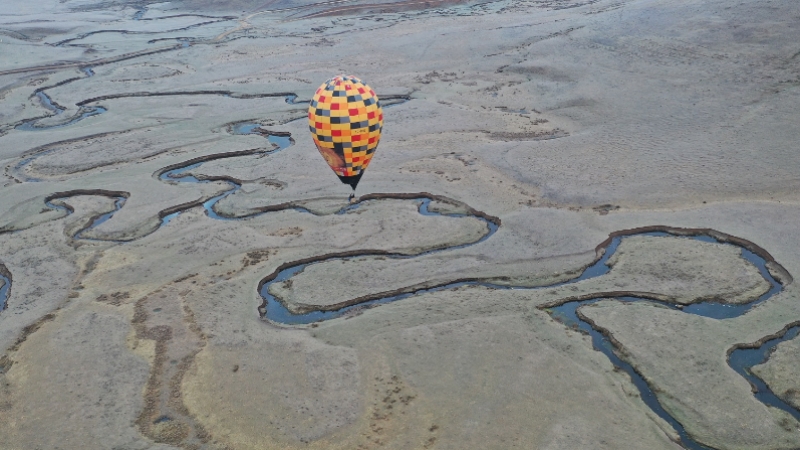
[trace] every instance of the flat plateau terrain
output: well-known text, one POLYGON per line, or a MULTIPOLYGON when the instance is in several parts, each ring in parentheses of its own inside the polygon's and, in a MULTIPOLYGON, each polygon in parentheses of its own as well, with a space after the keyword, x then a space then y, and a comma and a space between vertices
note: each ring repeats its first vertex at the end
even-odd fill
POLYGON ((593 449, 709 449, 772 450, 800 448, 800 290, 793 280, 800 272, 800 13, 797 0, 337 0, 314 2, 307 0, 3 0, 0 4, 0 398, 0 449, 593 449), (309 100, 322 81, 341 73, 357 75, 377 91, 385 113, 381 144, 359 186, 355 203, 313 146, 306 119, 309 100))

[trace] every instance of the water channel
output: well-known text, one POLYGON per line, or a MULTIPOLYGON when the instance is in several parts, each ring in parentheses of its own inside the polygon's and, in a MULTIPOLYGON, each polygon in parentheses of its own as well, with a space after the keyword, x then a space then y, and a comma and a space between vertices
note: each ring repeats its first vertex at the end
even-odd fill
MULTIPOLYGON (((288 265, 263 281, 259 288, 263 301, 260 311, 264 318, 278 324, 291 325, 309 324, 333 319, 355 311, 401 300, 422 294, 465 286, 476 285, 499 290, 525 290, 550 289, 601 276, 612 270, 607 263, 623 239, 632 236, 677 237, 727 245, 736 245, 704 234, 687 236, 682 233, 658 232, 643 232, 613 238, 600 258, 574 279, 550 285, 535 287, 502 285, 478 281, 458 281, 424 289, 376 298, 331 311, 315 311, 297 314, 293 313, 269 292, 271 284, 287 281, 310 265, 335 260, 344 260, 373 254, 395 259, 415 258, 421 255, 386 254, 382 252, 365 252, 356 256, 321 258, 314 261, 288 265)), ((633 366, 618 356, 611 340, 603 334, 603 330, 582 319, 578 312, 580 308, 609 298, 608 294, 600 294, 591 298, 566 302, 546 310, 554 319, 568 327, 579 329, 591 336, 594 348, 604 354, 613 364, 626 372, 638 389, 645 404, 677 431, 685 448, 693 450, 714 450, 692 438, 686 431, 682 424, 666 411, 645 379, 633 366)), ((762 275, 770 284, 770 290, 749 303, 737 305, 708 301, 682 306, 671 303, 635 296, 614 297, 617 301, 630 302, 647 302, 690 314, 717 319, 724 319, 738 317, 782 291, 783 286, 767 269, 765 259, 744 247, 740 247, 743 258, 756 266, 762 275)), ((784 410, 800 421, 800 412, 772 392, 769 386, 751 372, 751 368, 766 361, 770 352, 777 344, 796 337, 800 331, 800 325, 788 329, 779 337, 774 338, 755 348, 739 348, 732 351, 728 362, 731 367, 755 386, 755 397, 766 405, 784 410)), ((418 198, 419 213, 425 215, 444 215, 464 218, 464 214, 433 213, 428 209, 430 198, 418 198)), ((488 231, 481 239, 468 245, 474 245, 490 237, 497 229, 497 225, 484 217, 472 216, 485 221, 488 231)), ((451 247, 429 251, 425 254, 455 249, 451 247)))
MULTIPOLYGON (((477 281, 459 281, 419 290, 377 298, 333 311, 315 311, 294 315, 268 291, 272 284, 287 281, 310 265, 327 261, 348 259, 355 256, 323 258, 312 262, 289 265, 263 281, 259 289, 264 302, 260 310, 266 319, 280 324, 291 325, 307 324, 333 319, 358 309, 370 308, 426 293, 470 285, 478 285, 497 290, 522 289, 549 289, 604 275, 610 270, 607 263, 624 237, 614 237, 600 258, 577 277, 566 282, 532 288, 524 286, 509 286, 477 281)), ((678 433, 684 446, 692 450, 712 450, 691 437, 680 423, 665 410, 647 382, 632 366, 617 355, 613 344, 602 332, 580 317, 579 308, 609 298, 599 293, 597 297, 568 302, 546 310, 552 317, 566 326, 577 328, 590 335, 595 349, 603 353, 613 364, 626 372, 637 387, 644 402, 660 417, 672 425, 678 433)), ((641 297, 614 297, 621 302, 648 302, 686 313, 722 320, 740 316, 781 291, 784 286, 766 269, 766 259, 741 246, 742 258, 755 265, 771 286, 768 292, 748 303, 736 305, 707 301, 679 307, 674 304, 641 297)), ((731 367, 754 386, 756 399, 767 405, 784 410, 800 421, 800 412, 774 394, 767 385, 749 371, 753 366, 763 363, 777 344, 795 337, 800 333, 800 326, 789 327, 781 336, 769 340, 755 348, 738 348, 732 351, 728 361, 731 367)), ((223 181, 229 185, 228 189, 203 202, 202 206, 209 217, 220 220, 238 220, 218 215, 213 208, 217 202, 238 191, 242 185, 228 177, 199 178, 190 173, 208 161, 243 156, 238 151, 229 155, 221 154, 203 161, 190 163, 164 171, 157 176, 164 182, 191 183, 205 183, 223 181)), ((432 212, 429 207, 432 198, 421 197, 411 200, 418 204, 418 212, 423 215, 440 215, 454 217, 474 217, 484 221, 488 231, 477 241, 463 245, 432 250, 415 255, 408 255, 366 251, 357 256, 380 255, 394 259, 407 259, 433 253, 471 246, 490 238, 498 230, 498 224, 486 218, 473 215, 432 212)), ((276 147, 253 153, 264 155, 273 154, 292 146, 291 137, 266 134, 257 123, 242 122, 231 126, 231 132, 238 135, 257 134, 265 136, 276 147)), ((82 108, 81 112, 65 123, 51 126, 36 126, 37 118, 17 126, 23 130, 40 130, 65 126, 106 111, 103 107, 82 108)), ((76 233, 75 239, 87 239, 85 232, 109 220, 125 203, 125 197, 115 197, 115 209, 96 218, 87 226, 76 233)), ((735 245, 704 234, 688 236, 666 232, 644 232, 630 235, 672 236, 727 245, 735 245)), ((36 94, 44 106, 59 115, 65 110, 40 90, 36 94)), ((5 306, 11 283, 4 277, 5 285, 0 290, 0 305, 5 306)), ((166 225, 183 211, 178 211, 162 217, 161 226, 166 225)), ((341 208, 339 215, 360 207, 360 203, 341 208)), ((285 102, 298 105, 296 94, 286 95, 285 102)), ((68 209, 48 201, 47 206, 56 209, 68 209)), ((88 78, 94 74, 90 68, 84 70, 88 78)), ((402 103, 408 99, 399 99, 394 104, 402 103)))
POLYGON ((10 290, 11 286, 11 280, 4 274, 0 271, 0 281, 2 281, 3 285, 0 289, 0 312, 6 308, 10 290))
MULTIPOLYGON (((48 130, 65 127, 71 125, 89 117, 95 116, 103 113, 108 110, 101 106, 81 106, 77 113, 68 120, 58 123, 50 125, 41 125, 40 121, 61 115, 66 111, 66 108, 56 103, 49 97, 45 91, 50 88, 43 88, 35 91, 35 95, 43 107, 54 113, 53 115, 25 120, 14 128, 17 130, 24 131, 39 131, 48 130)), ((94 72, 90 66, 81 68, 87 78, 94 76, 94 72)), ((68 81, 76 81, 76 79, 68 81)))

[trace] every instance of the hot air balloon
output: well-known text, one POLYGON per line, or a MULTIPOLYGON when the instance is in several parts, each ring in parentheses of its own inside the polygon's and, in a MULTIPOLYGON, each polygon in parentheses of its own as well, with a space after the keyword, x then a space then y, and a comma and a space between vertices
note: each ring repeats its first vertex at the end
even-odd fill
POLYGON ((323 83, 317 90, 310 103, 309 112, 309 128, 316 146, 327 163, 344 184, 350 185, 354 192, 378 145, 383 125, 383 115, 378 98, 372 89, 356 77, 343 75, 339 75, 323 83))

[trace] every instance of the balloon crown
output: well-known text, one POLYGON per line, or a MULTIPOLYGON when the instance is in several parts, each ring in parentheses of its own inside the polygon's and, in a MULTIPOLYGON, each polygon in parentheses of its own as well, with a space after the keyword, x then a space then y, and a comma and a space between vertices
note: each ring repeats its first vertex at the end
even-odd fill
POLYGON ((347 81, 355 83, 364 84, 363 81, 356 77, 351 75, 340 74, 328 80, 325 84, 331 84, 335 85, 336 81, 337 82, 347 81))

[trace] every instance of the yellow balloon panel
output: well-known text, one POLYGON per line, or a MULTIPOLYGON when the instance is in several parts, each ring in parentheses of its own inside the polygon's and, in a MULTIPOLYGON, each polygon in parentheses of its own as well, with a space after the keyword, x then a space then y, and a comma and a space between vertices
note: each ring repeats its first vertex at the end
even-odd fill
POLYGON ((359 79, 352 76, 339 75, 323 83, 312 98, 309 109, 309 128, 316 146, 330 167, 341 177, 349 177, 358 175, 366 169, 379 143, 383 122, 383 115, 378 98, 373 90, 359 79))

